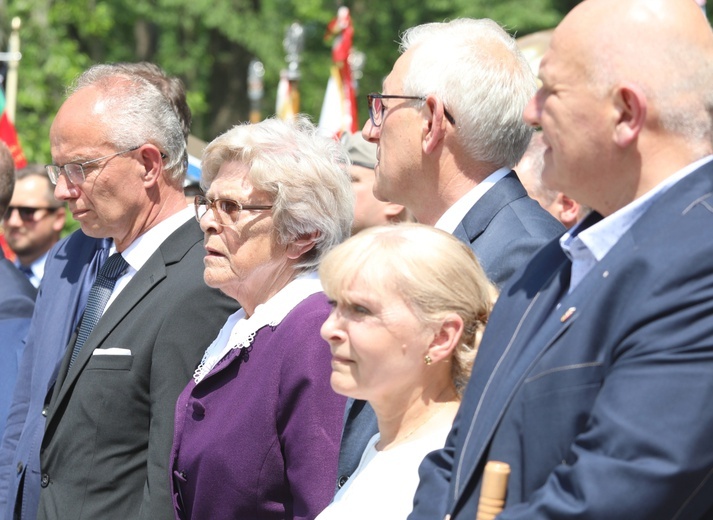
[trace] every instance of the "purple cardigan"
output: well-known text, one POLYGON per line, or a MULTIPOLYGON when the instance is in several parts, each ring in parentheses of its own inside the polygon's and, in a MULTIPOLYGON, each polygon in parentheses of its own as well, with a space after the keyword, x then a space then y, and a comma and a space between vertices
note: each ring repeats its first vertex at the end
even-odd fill
POLYGON ((192 379, 177 401, 174 438, 171 456, 171 482, 176 519, 202 519, 312 519, 327 506, 333 496, 345 399, 330 388, 331 356, 328 344, 320 337, 320 328, 331 310, 326 298, 321 292, 307 298, 297 306, 275 327, 266 326, 259 330, 250 348, 233 350, 197 385, 192 379))

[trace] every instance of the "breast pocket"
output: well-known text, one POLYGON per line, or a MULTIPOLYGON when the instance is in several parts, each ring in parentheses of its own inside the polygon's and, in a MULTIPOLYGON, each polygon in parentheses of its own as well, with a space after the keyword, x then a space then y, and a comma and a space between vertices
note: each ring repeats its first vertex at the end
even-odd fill
POLYGON ((84 370, 130 370, 132 366, 134 355, 92 355, 84 370))

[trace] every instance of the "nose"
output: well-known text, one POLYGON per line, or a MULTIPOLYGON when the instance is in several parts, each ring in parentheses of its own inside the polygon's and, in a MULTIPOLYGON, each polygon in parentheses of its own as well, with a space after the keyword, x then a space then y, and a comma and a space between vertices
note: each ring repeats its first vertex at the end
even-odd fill
POLYGON ((322 338, 330 344, 330 346, 337 344, 343 339, 343 331, 340 327, 340 322, 336 307, 331 312, 326 320, 321 327, 320 332, 322 338))
POLYGON ((377 143, 379 139, 380 135, 380 128, 373 125, 371 118, 367 118, 367 119, 362 130, 362 136, 367 142, 377 143))
POLYGON ((213 208, 207 206, 207 210, 200 220, 199 223, 201 230, 206 234, 216 234, 220 233, 223 227, 215 218, 215 212, 213 208))
POLYGON ((79 197, 79 188, 68 180, 66 175, 62 174, 57 178, 57 183, 54 190, 54 195, 57 200, 64 201, 75 199, 79 197))
POLYGON ((536 127, 540 127, 540 117, 538 101, 538 91, 529 101, 525 108, 523 112, 523 118, 524 122, 531 126, 536 127))

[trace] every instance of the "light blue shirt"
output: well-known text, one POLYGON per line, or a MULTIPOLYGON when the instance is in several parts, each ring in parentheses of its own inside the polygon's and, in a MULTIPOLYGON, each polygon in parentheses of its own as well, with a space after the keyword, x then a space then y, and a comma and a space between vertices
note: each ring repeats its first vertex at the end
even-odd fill
MULTIPOLYGON (((29 268, 29 272, 21 269, 35 288, 38 288, 44 275, 45 264, 48 257, 49 250, 45 254, 38 258, 29 265, 27 269, 29 268)), ((14 263, 16 267, 21 268, 21 264, 17 258, 14 263)))
POLYGON ((569 294, 580 282, 634 224, 669 188, 694 171, 713 159, 713 155, 709 155, 685 167, 669 177, 647 193, 612 214, 586 229, 580 231, 582 223, 577 224, 560 238, 560 244, 564 252, 572 262, 569 294))

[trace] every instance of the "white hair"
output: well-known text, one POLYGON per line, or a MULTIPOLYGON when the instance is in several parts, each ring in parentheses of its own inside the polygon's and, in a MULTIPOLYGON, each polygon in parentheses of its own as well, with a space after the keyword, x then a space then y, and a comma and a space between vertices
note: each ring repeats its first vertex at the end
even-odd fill
POLYGON ((300 259, 296 267, 306 271, 315 269, 324 253, 349 237, 353 219, 354 196, 351 187, 351 178, 348 172, 349 159, 343 147, 335 140, 318 135, 316 127, 305 117, 301 116, 292 121, 268 119, 256 124, 237 125, 211 142, 203 153, 201 185, 206 189, 216 177, 222 163, 236 161, 249 167, 248 178, 254 188, 267 193, 273 198, 272 214, 279 241, 285 245, 302 236, 317 233, 315 247, 300 259))
POLYGON ((412 61, 403 83, 404 94, 419 96, 433 94, 440 98, 457 123, 459 143, 472 159, 499 167, 512 167, 518 162, 527 147, 532 130, 522 119, 522 113, 537 87, 535 77, 528 63, 519 50, 514 39, 495 22, 489 19, 464 19, 443 23, 429 23, 410 28, 402 36, 400 46, 401 52, 412 49, 412 61))

